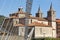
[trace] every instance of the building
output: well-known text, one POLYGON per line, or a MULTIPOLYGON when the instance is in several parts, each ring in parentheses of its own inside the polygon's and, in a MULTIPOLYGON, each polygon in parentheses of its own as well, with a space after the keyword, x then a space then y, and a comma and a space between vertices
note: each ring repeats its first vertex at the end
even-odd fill
POLYGON ((56 33, 57 31, 57 37, 60 38, 60 19, 57 19, 56 22, 56 31, 57 29, 56 33))
MULTIPOLYGON (((28 29, 29 27, 28 32, 29 33, 32 27, 33 29, 34 27, 33 36, 31 36, 35 38, 46 37, 54 37, 52 38, 60 37, 60 19, 56 19, 56 13, 52 6, 52 5, 51 3, 50 8, 47 12, 47 17, 43 17, 43 14, 39 6, 38 11, 39 12, 37 12, 35 17, 33 16, 31 15, 33 14, 29 14, 28 21, 29 21, 28 24, 28 29)), ((10 14, 10 17, 6 19, 12 19, 14 29, 13 30, 15 31, 13 31, 15 35, 24 36, 25 30, 25 13, 27 13, 23 11, 23 8, 18 8, 18 12, 10 14)))

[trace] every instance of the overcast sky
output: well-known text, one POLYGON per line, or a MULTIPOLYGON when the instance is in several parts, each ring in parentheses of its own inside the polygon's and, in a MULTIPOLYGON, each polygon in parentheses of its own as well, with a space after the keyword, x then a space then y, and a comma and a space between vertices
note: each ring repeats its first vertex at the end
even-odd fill
MULTIPOLYGON (((31 14, 34 16, 35 16, 35 14, 38 10, 39 5, 43 14, 43 16, 45 16, 46 18, 47 14, 48 9, 49 10, 51 2, 52 2, 53 6, 53 8, 56 12, 56 18, 60 18, 60 0, 33 0, 33 2, 31 14)), ((26 5, 26 0, 0 0, 0 15, 3 15, 8 17, 9 15, 10 14, 18 11, 18 8, 22 6, 24 11, 25 11, 26 5)))

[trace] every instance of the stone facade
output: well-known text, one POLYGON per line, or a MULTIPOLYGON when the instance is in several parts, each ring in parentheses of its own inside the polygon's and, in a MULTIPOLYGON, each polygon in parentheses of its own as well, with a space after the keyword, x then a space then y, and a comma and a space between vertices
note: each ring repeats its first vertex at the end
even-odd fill
POLYGON ((44 27, 36 26, 35 29, 35 38, 46 37, 52 37, 53 35, 53 33, 51 32, 53 32, 51 27, 44 27))

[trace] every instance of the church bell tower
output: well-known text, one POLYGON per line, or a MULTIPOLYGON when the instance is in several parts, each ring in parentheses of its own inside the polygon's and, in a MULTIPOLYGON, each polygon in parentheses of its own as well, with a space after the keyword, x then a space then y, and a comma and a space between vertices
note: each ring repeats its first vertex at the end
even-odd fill
POLYGON ((39 5, 38 12, 36 13, 36 17, 42 18, 42 13, 39 5))
POLYGON ((53 33, 52 37, 55 38, 56 38, 56 20, 55 11, 53 10, 52 3, 51 3, 49 11, 47 13, 48 25, 50 25, 52 28, 52 35, 53 33))
MULTIPOLYGON (((49 22, 53 22, 56 21, 55 11, 53 10, 52 3, 51 3, 49 11, 47 13, 47 17, 49 22)), ((49 23, 50 26, 52 26, 52 23, 49 23)))

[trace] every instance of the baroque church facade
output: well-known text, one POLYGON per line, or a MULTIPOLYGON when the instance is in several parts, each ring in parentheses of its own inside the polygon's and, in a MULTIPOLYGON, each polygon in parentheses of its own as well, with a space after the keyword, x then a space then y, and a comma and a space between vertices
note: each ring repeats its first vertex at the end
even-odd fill
MULTIPOLYGON (((58 24, 60 23, 60 19, 56 19, 56 13, 53 8, 52 5, 51 3, 50 8, 47 12, 47 17, 45 17, 47 18, 43 17, 43 15, 39 6, 38 11, 39 12, 37 12, 35 17, 33 16, 31 15, 33 14, 29 14, 28 22, 29 20, 28 25, 28 29, 29 27, 28 32, 30 32, 31 28, 35 28, 34 29, 32 37, 36 38, 45 37, 54 37, 52 38, 60 37, 59 29, 59 25, 58 24)), ((23 11, 23 8, 18 8, 18 12, 10 14, 10 15, 9 19, 13 19, 12 23, 13 21, 13 26, 16 28, 18 28, 14 30, 16 31, 17 29, 16 35, 23 36, 24 36, 25 30, 25 13, 27 13, 23 11)))

